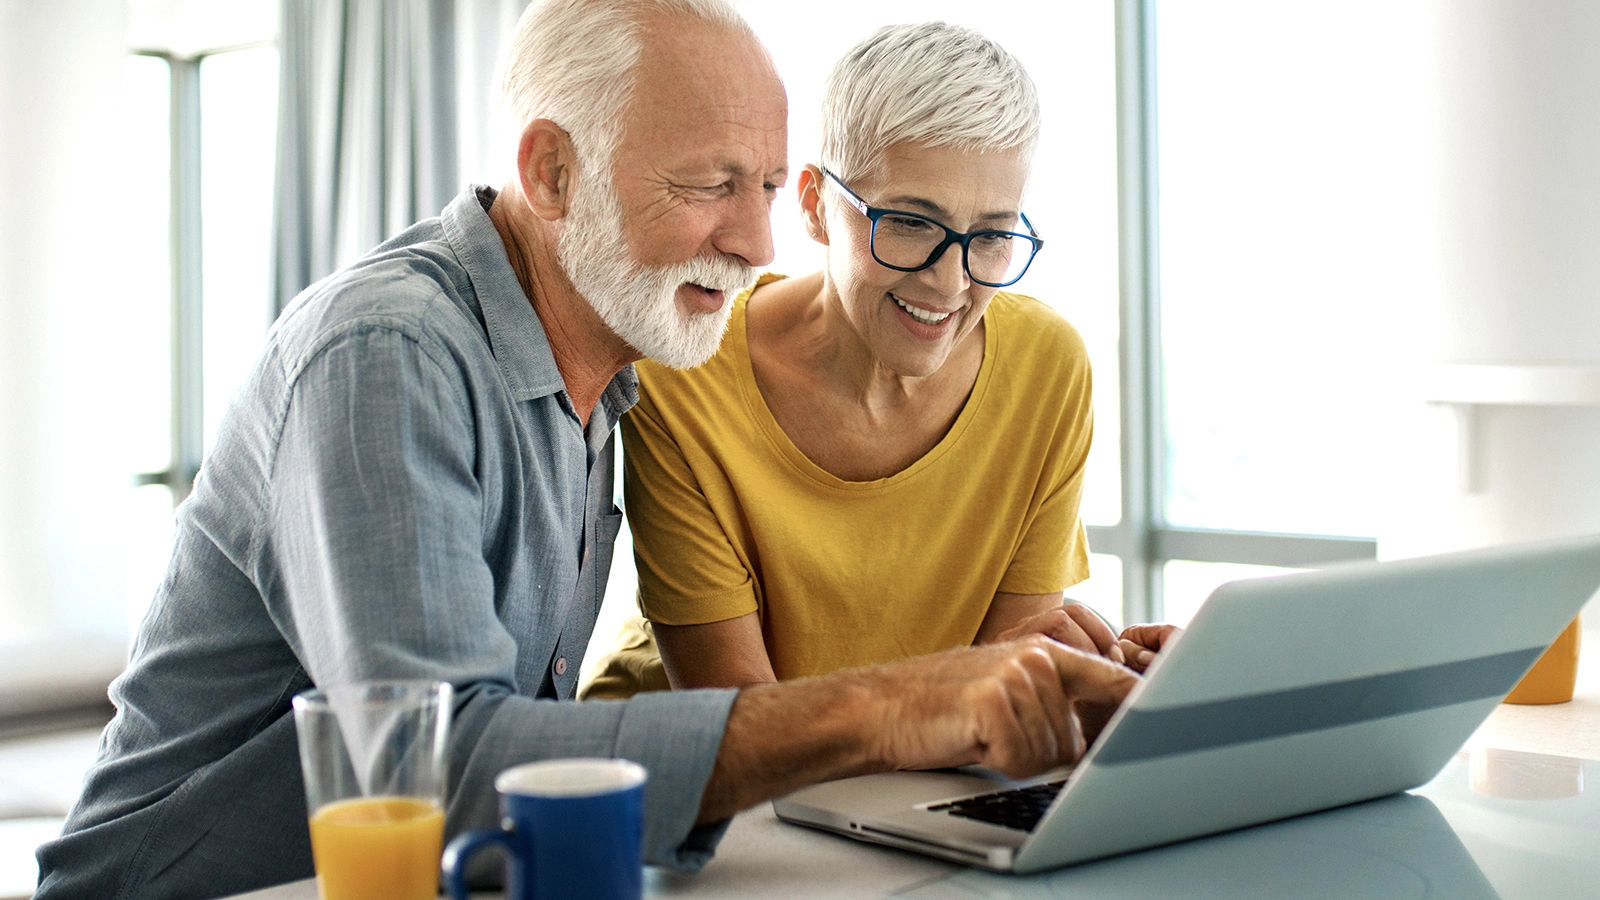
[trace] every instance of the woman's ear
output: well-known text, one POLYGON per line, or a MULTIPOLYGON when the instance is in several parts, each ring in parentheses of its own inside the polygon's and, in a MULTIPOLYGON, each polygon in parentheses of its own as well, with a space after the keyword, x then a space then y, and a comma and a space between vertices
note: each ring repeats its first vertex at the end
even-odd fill
POLYGON ((525 127, 519 140, 517 165, 521 189, 531 209, 539 218, 552 221, 562 218, 567 214, 575 156, 570 138, 566 131, 549 119, 536 119, 525 127))
POLYGON ((797 180, 797 189, 799 202, 807 231, 811 238, 821 244, 828 245, 826 207, 823 195, 824 177, 819 167, 813 164, 807 164, 800 170, 797 180))

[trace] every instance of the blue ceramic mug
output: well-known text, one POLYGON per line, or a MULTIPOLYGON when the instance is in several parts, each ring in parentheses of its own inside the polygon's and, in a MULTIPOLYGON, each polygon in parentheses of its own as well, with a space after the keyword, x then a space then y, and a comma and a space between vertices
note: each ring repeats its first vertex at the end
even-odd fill
POLYGON ((489 844, 501 844, 506 852, 505 896, 510 900, 550 900, 580 897, 601 900, 639 900, 642 890, 642 795, 647 776, 644 768, 632 761, 609 759, 559 759, 524 764, 502 771, 495 780, 502 813, 502 828, 461 833, 444 851, 443 866, 452 900, 468 900, 466 873, 470 857, 489 844))

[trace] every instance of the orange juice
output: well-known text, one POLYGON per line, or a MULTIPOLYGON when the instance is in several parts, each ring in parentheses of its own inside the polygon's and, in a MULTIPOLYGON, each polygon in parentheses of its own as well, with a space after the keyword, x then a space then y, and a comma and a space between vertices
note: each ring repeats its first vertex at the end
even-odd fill
POLYGON ((317 881, 321 900, 431 900, 437 896, 444 820, 443 810, 430 800, 402 797, 369 797, 335 802, 319 808, 310 818, 310 830, 317 881))

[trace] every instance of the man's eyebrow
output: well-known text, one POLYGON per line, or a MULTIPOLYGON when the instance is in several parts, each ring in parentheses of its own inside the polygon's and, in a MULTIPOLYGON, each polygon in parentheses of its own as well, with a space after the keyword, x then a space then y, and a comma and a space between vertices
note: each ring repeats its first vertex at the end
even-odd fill
POLYGON ((692 178, 697 174, 706 175, 711 177, 760 178, 766 182, 777 181, 786 179, 789 168, 785 165, 761 175, 745 165, 729 161, 717 161, 698 171, 689 166, 680 171, 680 176, 692 178))

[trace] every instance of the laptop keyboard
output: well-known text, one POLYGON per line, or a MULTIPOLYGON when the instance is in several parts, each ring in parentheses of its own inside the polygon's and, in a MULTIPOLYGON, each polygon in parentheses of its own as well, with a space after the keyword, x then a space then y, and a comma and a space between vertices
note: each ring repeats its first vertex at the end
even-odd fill
POLYGON ((1066 782, 1062 780, 1028 787, 995 792, 948 803, 939 804, 927 807, 928 811, 943 811, 951 815, 972 819, 1026 832, 1032 831, 1066 782))

